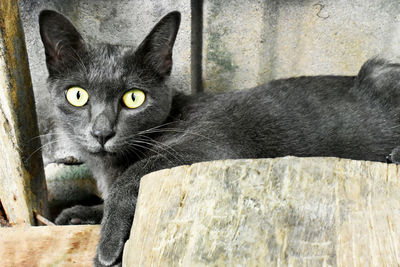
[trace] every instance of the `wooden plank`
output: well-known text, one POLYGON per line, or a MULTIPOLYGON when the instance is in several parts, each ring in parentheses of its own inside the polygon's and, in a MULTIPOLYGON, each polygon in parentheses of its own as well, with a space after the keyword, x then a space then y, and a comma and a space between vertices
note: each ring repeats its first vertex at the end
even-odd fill
POLYGON ((0 228, 0 266, 5 267, 12 267, 17 266, 21 267, 50 266, 55 266, 59 267, 64 266, 78 267, 93 266, 93 259, 95 255, 96 247, 99 237, 100 225, 92 226, 87 225, 85 226, 52 226, 0 228))
POLYGON ((26 50, 23 32, 18 12, 18 0, 0 0, 0 7, 0 134, 0 198, 10 224, 35 224, 34 213, 47 216, 47 193, 40 148, 40 144, 34 100, 26 50))
POLYGON ((123 266, 356 266, 400 266, 400 181, 399 166, 392 164, 348 160, 333 158, 306 158, 286 157, 277 159, 231 160, 201 163, 151 173, 142 178, 133 227, 124 251, 123 266))

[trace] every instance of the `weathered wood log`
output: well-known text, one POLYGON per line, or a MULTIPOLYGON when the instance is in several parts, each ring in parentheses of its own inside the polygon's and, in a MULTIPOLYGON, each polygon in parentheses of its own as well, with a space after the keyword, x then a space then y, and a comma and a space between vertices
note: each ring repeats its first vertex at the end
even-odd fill
POLYGON ((25 44, 22 28, 18 13, 18 1, 12 0, 0 0, 0 7, 0 199, 10 224, 35 224, 35 213, 47 216, 47 194, 40 148, 40 142, 33 94, 25 44))
POLYGON ((100 226, 52 226, 0 228, 0 266, 5 267, 59 266, 72 267, 88 267, 93 266, 93 261, 99 237, 100 226))
POLYGON ((398 266, 400 262, 400 178, 398 165, 330 158, 304 158, 287 157, 274 159, 240 160, 210 162, 178 167, 149 174, 142 178, 138 202, 130 239, 125 246, 123 262, 125 266, 329 266, 398 266))

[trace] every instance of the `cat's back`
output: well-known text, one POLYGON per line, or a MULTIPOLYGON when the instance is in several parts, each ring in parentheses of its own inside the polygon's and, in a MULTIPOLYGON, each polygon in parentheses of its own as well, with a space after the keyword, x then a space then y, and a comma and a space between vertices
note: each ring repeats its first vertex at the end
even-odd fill
POLYGON ((190 144, 190 148, 202 151, 206 146, 210 159, 225 157, 272 157, 288 155, 307 156, 335 156, 358 159, 365 158, 373 160, 382 159, 384 147, 375 145, 379 140, 388 138, 379 127, 384 120, 388 126, 387 119, 377 106, 367 101, 361 101, 354 89, 356 85, 356 76, 316 76, 275 80, 251 89, 232 91, 216 94, 207 93, 195 95, 177 97, 172 112, 178 120, 183 132, 196 134, 187 134, 179 139, 181 143, 190 144), (215 152, 218 147, 223 147, 222 151, 215 152), (367 151, 374 152, 366 158, 367 151))
POLYGON ((351 101, 354 97, 350 89, 354 86, 355 76, 302 76, 291 78, 274 80, 257 87, 253 89, 255 95, 261 96, 268 95, 282 101, 296 99, 297 104, 301 100, 307 100, 307 98, 311 101, 328 101, 340 98, 341 99, 346 98, 351 101))
POLYGON ((355 76, 304 76, 300 77, 274 80, 259 86, 253 88, 233 91, 229 91, 222 93, 202 93, 188 96, 178 95, 173 104, 173 109, 175 113, 179 113, 183 116, 188 115, 207 117, 209 116, 214 117, 223 113, 229 115, 242 114, 243 116, 247 114, 251 111, 258 113, 262 111, 274 112, 274 109, 279 110, 283 108, 288 112, 292 109, 297 109, 301 107, 305 107, 318 106, 322 107, 332 105, 338 106, 341 103, 353 102, 357 100, 350 89, 354 86, 355 76))
MULTIPOLYGON (((299 138, 314 135, 319 128, 323 128, 331 121, 343 125, 351 123, 357 115, 353 113, 351 117, 347 115, 358 103, 351 90, 354 84, 354 77, 348 76, 315 76, 313 77, 303 77, 275 80, 254 88, 220 93, 205 93, 186 96, 180 95, 174 98, 171 117, 179 122, 181 128, 205 135, 209 135, 215 138, 219 136, 223 139, 233 140, 248 139, 248 134, 279 139, 279 142, 287 137, 288 133, 295 132, 299 138)), ((331 123, 330 128, 337 127, 331 123)))

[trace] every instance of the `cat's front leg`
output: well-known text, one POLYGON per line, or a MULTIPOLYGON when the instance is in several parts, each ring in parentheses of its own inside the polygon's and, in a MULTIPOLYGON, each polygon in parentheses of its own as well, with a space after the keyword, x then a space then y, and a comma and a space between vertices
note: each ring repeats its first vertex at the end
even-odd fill
POLYGON ((103 204, 92 206, 87 206, 77 205, 70 208, 64 209, 57 217, 55 221, 56 225, 70 225, 93 224, 98 224, 101 222, 103 215, 103 204))
POLYGON ((132 226, 140 180, 143 175, 157 170, 174 167, 183 164, 188 164, 188 162, 174 162, 161 156, 155 156, 148 159, 140 161, 128 168, 114 183, 111 188, 110 193, 104 204, 104 214, 101 228, 100 239, 95 260, 95 266, 118 266, 121 262, 123 249, 125 242, 129 237, 130 230, 132 226))
MULTIPOLYGON (((133 220, 136 203, 136 198, 138 191, 138 184, 134 183, 129 183, 125 185, 121 184, 113 189, 105 203, 104 215, 101 228, 100 240, 97 249, 97 254, 95 260, 95 266, 119 266, 125 241, 128 239, 130 230, 133 220)), ((136 176, 131 178, 136 179, 136 176)))

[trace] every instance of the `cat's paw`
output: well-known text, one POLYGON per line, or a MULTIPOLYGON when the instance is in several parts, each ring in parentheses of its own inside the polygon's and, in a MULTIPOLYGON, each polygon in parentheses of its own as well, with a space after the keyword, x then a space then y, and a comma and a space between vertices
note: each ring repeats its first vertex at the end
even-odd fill
POLYGON ((101 263, 100 262, 98 259, 98 255, 96 255, 96 257, 94 259, 94 266, 97 267, 120 267, 122 266, 122 262, 120 262, 110 265, 105 265, 101 263))
POLYGON ((124 198, 129 200, 125 204, 129 203, 129 205, 124 205, 124 200, 116 198, 105 205, 104 216, 101 230, 99 243, 97 247, 97 251, 95 261, 95 266, 119 266, 121 263, 124 246, 125 242, 129 237, 130 230, 132 225, 135 205, 136 200, 131 200, 131 198, 124 198))
POLYGON ((118 217, 113 216, 103 220, 103 222, 100 239, 97 249, 96 262, 97 266, 118 266, 121 262, 122 258, 122 254, 125 242, 128 239, 131 225, 132 223, 132 217, 127 215, 118 217), (116 219, 117 220, 112 220, 111 218, 116 219))
POLYGON ((89 206, 84 206, 78 205, 67 209, 64 209, 57 217, 55 221, 56 225, 71 225, 92 224, 100 224, 103 214, 103 205, 89 206))

